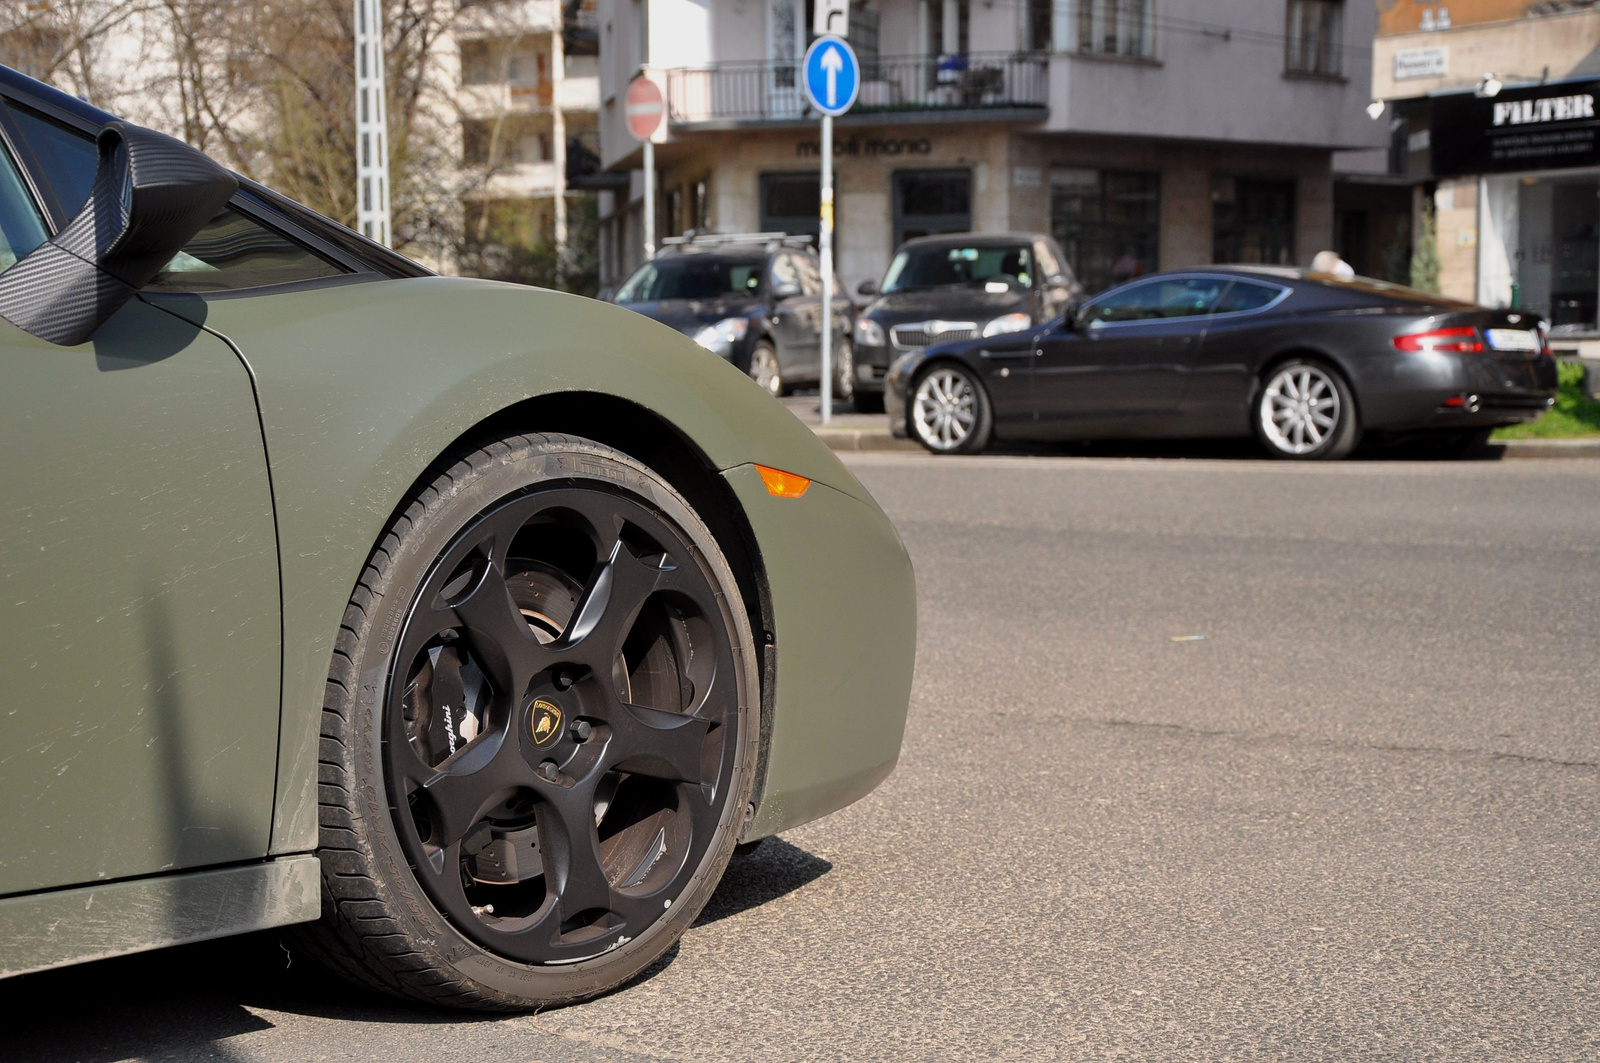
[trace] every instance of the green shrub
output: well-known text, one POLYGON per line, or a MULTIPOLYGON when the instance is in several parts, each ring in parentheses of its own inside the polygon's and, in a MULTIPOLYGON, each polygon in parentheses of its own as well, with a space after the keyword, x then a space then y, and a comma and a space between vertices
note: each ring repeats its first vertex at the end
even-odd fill
POLYGON ((1583 363, 1576 361, 1563 361, 1558 364, 1560 388, 1554 407, 1537 421, 1498 430, 1495 434, 1495 439, 1558 438, 1600 436, 1600 403, 1588 397, 1583 388, 1585 371, 1583 363))

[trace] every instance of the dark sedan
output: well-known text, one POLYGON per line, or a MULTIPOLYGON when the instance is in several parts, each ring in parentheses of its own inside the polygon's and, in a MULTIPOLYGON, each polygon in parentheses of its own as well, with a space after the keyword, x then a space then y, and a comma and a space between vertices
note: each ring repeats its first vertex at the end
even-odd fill
POLYGON ((1040 328, 936 346, 903 355, 889 368, 887 393, 892 427, 937 453, 976 453, 993 438, 1062 440, 1255 436, 1274 457, 1330 460, 1348 455, 1364 436, 1429 435, 1443 446, 1465 451, 1481 444, 1494 428, 1536 419, 1554 403, 1557 371, 1538 316, 1524 311, 1489 309, 1374 280, 1267 267, 1210 267, 1155 275, 1111 290, 1040 328))
POLYGON ((866 282, 857 290, 861 295, 874 297, 857 318, 854 336, 856 406, 864 411, 881 409, 888 367, 896 356, 932 345, 980 336, 989 337, 1024 332, 1063 313, 1084 294, 1054 239, 1039 233, 983 234, 963 233, 918 238, 904 243, 893 258, 881 285, 866 282))
MULTIPOLYGON (((774 233, 714 234, 668 239, 663 254, 641 265, 610 297, 611 301, 666 324, 738 367, 774 396, 785 394, 797 384, 820 382, 822 322, 821 266, 807 238, 774 233)), ((850 341, 854 308, 847 296, 836 295, 832 304, 835 393, 841 400, 851 400, 855 376, 850 341)))

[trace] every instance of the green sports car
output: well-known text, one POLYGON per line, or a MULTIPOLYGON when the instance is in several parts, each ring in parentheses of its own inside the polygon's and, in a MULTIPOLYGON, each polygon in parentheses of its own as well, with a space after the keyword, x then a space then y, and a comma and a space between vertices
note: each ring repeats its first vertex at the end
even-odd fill
POLYGON ((288 923, 305 949, 352 978, 419 1001, 512 1009, 581 999, 621 983, 662 955, 706 904, 735 847, 821 816, 868 794, 893 768, 901 745, 916 643, 913 573, 898 534, 867 492, 812 434, 739 371, 658 323, 606 304, 527 287, 439 277, 162 137, 0 67, 0 637, 0 976, 288 923))

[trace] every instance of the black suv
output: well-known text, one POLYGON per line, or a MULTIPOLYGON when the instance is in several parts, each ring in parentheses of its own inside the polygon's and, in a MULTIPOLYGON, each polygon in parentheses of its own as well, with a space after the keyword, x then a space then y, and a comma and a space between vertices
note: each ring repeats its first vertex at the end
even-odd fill
MULTIPOLYGON (((792 237, 778 232, 736 235, 717 234, 667 239, 662 254, 643 264, 619 286, 609 300, 675 328, 733 363, 776 397, 799 384, 820 382, 822 322, 820 262, 807 237, 792 237)), ((855 309, 846 293, 836 293, 833 301, 836 398, 851 399, 855 374, 849 337, 855 309)))
POLYGON ((1058 244, 1047 235, 1022 233, 981 235, 966 232, 907 240, 895 254, 881 284, 862 283, 859 294, 876 297, 859 313, 854 332, 856 407, 862 410, 882 410, 885 374, 891 362, 901 354, 944 342, 1023 331, 1059 316, 1082 299, 1085 292, 1072 273, 1058 244))

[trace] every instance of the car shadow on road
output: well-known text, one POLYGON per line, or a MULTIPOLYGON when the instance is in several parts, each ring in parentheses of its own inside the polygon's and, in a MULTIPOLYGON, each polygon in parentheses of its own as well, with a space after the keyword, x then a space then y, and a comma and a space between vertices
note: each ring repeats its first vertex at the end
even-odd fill
MULTIPOLYGON (((984 453, 1023 456, 1173 459, 1200 459, 1277 462, 1251 439, 1151 439, 1058 443, 1054 442, 996 441, 984 453)), ((1428 440, 1410 440, 1366 442, 1349 457, 1353 461, 1426 462, 1449 461, 1498 461, 1505 456, 1507 448, 1495 442, 1469 455, 1450 454, 1428 440)))
MULTIPOLYGON (((273 1030, 274 1023, 257 1012, 273 1011, 344 1022, 424 1025, 499 1020, 505 1016, 445 1010, 410 1004, 360 989, 326 973, 293 951, 292 942, 275 930, 106 960, 0 981, 0 1012, 8 1016, 0 1058, 55 1063, 107 1063, 138 1058, 200 1058, 225 1061, 244 1058, 220 1042, 242 1035, 273 1030)), ((695 926, 703 927, 782 898, 832 870, 831 863, 774 837, 747 855, 736 856, 695 926)), ((679 952, 676 944, 628 985, 639 985, 672 965, 679 952)))

